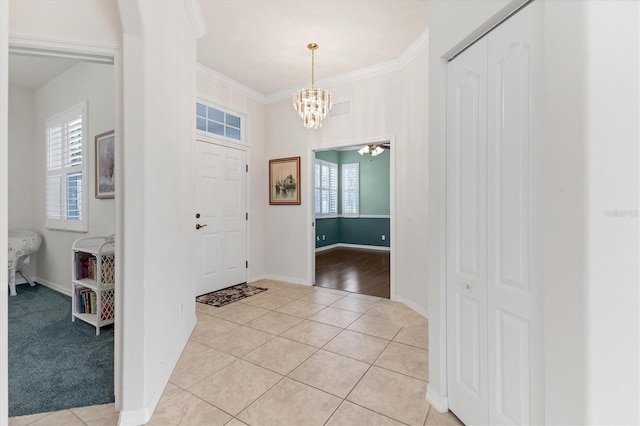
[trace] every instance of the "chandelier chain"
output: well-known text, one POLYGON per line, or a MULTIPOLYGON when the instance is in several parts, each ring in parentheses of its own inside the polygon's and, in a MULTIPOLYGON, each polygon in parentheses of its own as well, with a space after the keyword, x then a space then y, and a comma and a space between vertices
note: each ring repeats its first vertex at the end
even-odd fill
POLYGON ((311 85, 312 90, 315 86, 314 87, 315 77, 315 49, 313 49, 311 50, 312 56, 312 66, 311 85))

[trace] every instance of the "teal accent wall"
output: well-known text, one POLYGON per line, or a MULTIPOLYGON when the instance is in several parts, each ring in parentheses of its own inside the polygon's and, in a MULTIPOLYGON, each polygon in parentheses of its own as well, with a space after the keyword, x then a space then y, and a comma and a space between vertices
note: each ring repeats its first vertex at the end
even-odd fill
POLYGON ((316 231, 316 248, 327 246, 336 244, 340 242, 340 218, 327 218, 317 219, 315 223, 316 231), (323 234, 325 238, 323 241, 323 234))
MULTIPOLYGON (((390 215, 390 156, 388 150, 375 157, 368 155, 361 155, 356 151, 316 151, 316 158, 338 164, 339 179, 338 184, 339 197, 338 206, 338 213, 342 212, 341 192, 342 188, 342 164, 358 163, 360 175, 360 215, 390 215)), ((316 248, 323 247, 340 243, 385 247, 390 247, 389 233, 390 229, 390 218, 343 218, 316 218, 316 248), (382 241, 382 235, 386 237, 382 241)))
MULTIPOLYGON (((361 155, 356 151, 338 151, 339 155, 339 164, 355 163, 359 163, 360 183, 360 214, 365 215, 390 215, 390 155, 388 150, 384 150, 382 154, 374 157, 367 155, 361 155)), ((341 190, 341 176, 342 170, 340 166, 339 171, 340 175, 339 190, 341 190)), ((341 213, 341 201, 338 208, 341 213)))
POLYGON ((390 219, 386 218, 340 218, 340 243, 385 247, 390 247, 389 233, 390 231, 390 219), (385 235, 385 240, 382 240, 382 235, 385 235))
POLYGON ((390 247, 389 233, 390 233, 390 218, 318 218, 315 223, 316 229, 316 248, 319 248, 340 243, 370 246, 386 247, 390 247), (382 235, 386 237, 382 241, 382 235))
POLYGON ((325 161, 329 161, 336 164, 339 164, 340 159, 339 152, 334 150, 330 150, 332 151, 317 151, 316 154, 316 159, 324 160, 325 161))

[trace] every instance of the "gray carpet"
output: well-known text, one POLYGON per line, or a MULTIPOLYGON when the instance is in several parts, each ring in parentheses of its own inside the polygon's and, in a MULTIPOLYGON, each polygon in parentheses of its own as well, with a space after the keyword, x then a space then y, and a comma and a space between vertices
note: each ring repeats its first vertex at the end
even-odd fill
POLYGON ((100 336, 96 336, 94 327, 80 320, 71 321, 71 298, 41 285, 34 286, 22 285, 17 287, 18 295, 9 299, 9 416, 17 416, 114 402, 113 325, 102 327, 100 336))

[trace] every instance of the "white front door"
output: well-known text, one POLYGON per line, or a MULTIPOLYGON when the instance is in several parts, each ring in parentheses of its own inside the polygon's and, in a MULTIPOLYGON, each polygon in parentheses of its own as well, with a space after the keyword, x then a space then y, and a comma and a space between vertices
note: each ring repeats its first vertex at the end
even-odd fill
POLYGON ((487 281, 486 218, 486 131, 487 75, 486 40, 482 39, 448 64, 447 147, 447 347, 449 393, 448 397, 450 409, 466 423, 488 424, 487 400, 487 281))
POLYGON ((196 172, 197 176, 196 193, 196 224, 197 242, 196 253, 197 259, 196 264, 198 269, 197 296, 206 293, 246 282, 247 270, 247 192, 246 151, 240 150, 197 140, 196 172))

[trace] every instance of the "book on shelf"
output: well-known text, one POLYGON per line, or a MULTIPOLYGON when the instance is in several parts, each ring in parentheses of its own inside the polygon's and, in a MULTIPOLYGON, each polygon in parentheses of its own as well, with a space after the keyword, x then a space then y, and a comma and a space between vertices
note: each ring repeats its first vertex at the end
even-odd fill
POLYGON ((96 260, 93 256, 88 259, 87 270, 87 278, 94 280, 95 280, 96 272, 96 260))
POLYGON ((86 288, 76 288, 76 294, 77 312, 79 313, 94 314, 98 312, 97 305, 97 296, 96 292, 90 289, 86 288))
POLYGON ((76 279, 80 280, 85 278, 95 280, 97 275, 97 262, 96 257, 92 255, 87 253, 79 252, 76 255, 75 268, 76 266, 76 279))

